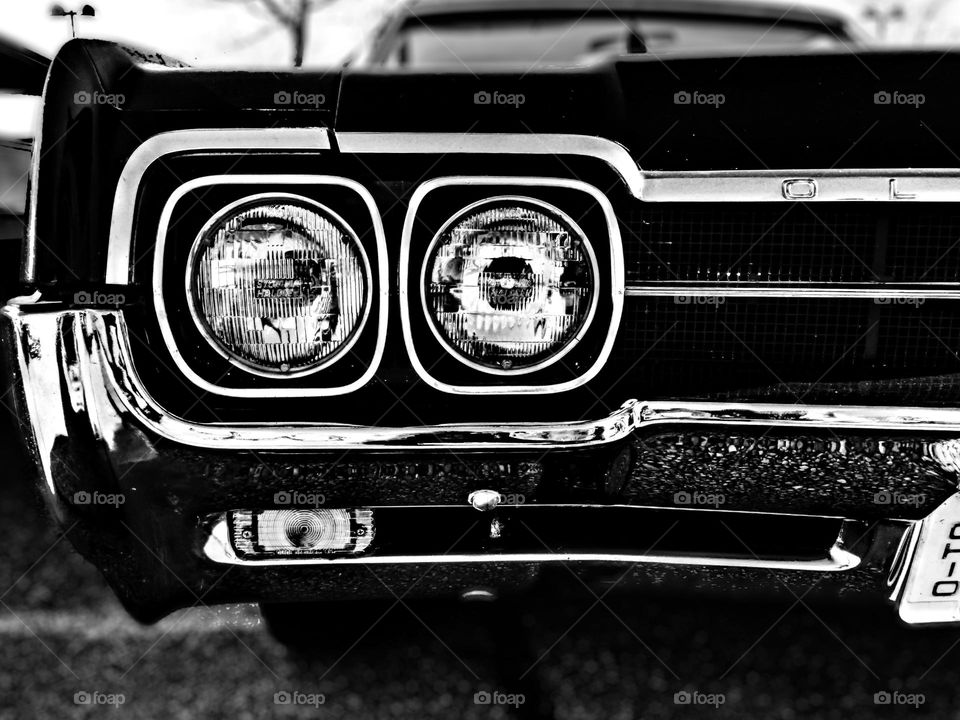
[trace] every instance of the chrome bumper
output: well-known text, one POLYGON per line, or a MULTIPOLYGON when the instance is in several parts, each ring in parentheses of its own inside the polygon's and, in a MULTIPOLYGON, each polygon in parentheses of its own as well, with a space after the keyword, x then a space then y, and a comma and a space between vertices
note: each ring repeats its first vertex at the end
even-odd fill
MULTIPOLYGON (((146 391, 133 366, 123 312, 105 310, 72 310, 53 303, 8 304, 2 315, 8 367, 14 379, 19 418, 57 518, 64 517, 54 478, 55 447, 79 441, 77 431, 99 443, 116 462, 131 463, 156 455, 153 439, 209 450, 313 451, 336 450, 541 450, 587 448, 623 441, 635 432, 657 425, 720 425, 859 430, 922 431, 938 434, 928 444, 929 459, 951 474, 960 470, 960 441, 946 434, 960 435, 960 410, 882 407, 844 407, 650 402, 628 401, 615 413, 595 421, 515 424, 452 424, 429 427, 377 428, 341 425, 192 423, 171 415, 146 391)), ((960 572, 951 559, 960 549, 960 497, 957 493, 922 521, 890 520, 900 539, 896 552, 878 561, 889 570, 889 594, 899 605, 901 618, 909 623, 960 622, 960 572)), ((355 563, 449 563, 503 562, 641 563, 843 573, 859 568, 871 549, 849 544, 850 531, 844 531, 820 559, 711 557, 708 553, 684 556, 647 553, 561 552, 417 555, 317 561, 316 565, 355 563)), ((206 562, 246 565, 232 553, 223 521, 211 525, 203 552, 206 562)), ((847 520, 843 527, 851 527, 861 521, 847 520)), ((297 565, 293 560, 274 564, 297 565)))
MULTIPOLYGON (((636 431, 660 425, 760 426, 814 429, 910 431, 960 434, 960 409, 854 406, 813 406, 782 404, 747 404, 646 402, 630 399, 612 414, 599 420, 503 424, 481 423, 389 428, 350 425, 190 423, 171 414, 147 392, 132 363, 128 330, 121 310, 62 310, 59 305, 39 303, 7 306, 2 311, 13 346, 13 362, 27 392, 31 417, 50 419, 52 427, 34 427, 42 436, 62 431, 62 424, 49 414, 51 403, 89 409, 99 437, 110 443, 119 425, 129 420, 167 440, 199 448, 278 451, 462 449, 466 450, 543 449, 581 448, 620 442, 636 431)), ((960 471, 960 438, 931 442, 929 453, 950 472, 960 471)))

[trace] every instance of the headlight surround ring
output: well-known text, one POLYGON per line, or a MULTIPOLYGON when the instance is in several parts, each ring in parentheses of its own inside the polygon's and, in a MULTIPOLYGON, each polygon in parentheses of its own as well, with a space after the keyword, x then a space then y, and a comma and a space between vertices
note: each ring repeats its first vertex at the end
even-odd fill
POLYGON ((481 199, 461 209, 448 218, 431 240, 424 254, 419 283, 421 304, 428 327, 442 348, 450 355, 468 367, 487 374, 512 377, 538 372, 556 363, 568 354, 587 333, 597 312, 601 288, 600 271, 596 253, 585 233, 569 215, 554 205, 533 197, 518 195, 499 195, 481 199), (574 331, 563 337, 545 357, 525 364, 507 367, 480 362, 456 346, 456 340, 448 336, 439 326, 438 320, 429 307, 428 290, 439 245, 453 229, 486 211, 509 208, 514 209, 523 208, 541 216, 563 228, 576 241, 583 253, 589 276, 588 288, 589 300, 586 312, 582 313, 574 331))
MULTIPOLYGON (((233 365, 253 375, 280 380, 301 378, 323 370, 344 357, 362 335, 371 311, 374 298, 374 278, 367 252, 353 228, 338 214, 328 207, 305 196, 283 192, 268 192, 245 196, 223 207, 204 224, 193 242, 188 255, 185 273, 185 285, 187 306, 197 328, 211 348, 233 365), (207 313, 200 307, 196 284, 201 254, 217 240, 210 240, 231 221, 259 208, 278 208, 291 207, 312 215, 322 223, 339 232, 355 262, 363 287, 359 301, 360 307, 349 330, 335 347, 328 352, 296 367, 271 366, 254 358, 244 357, 219 336, 206 317, 207 313)), ((302 227, 302 239, 322 248, 324 243, 310 236, 309 230, 302 227)), ((335 299, 339 306, 339 294, 335 299)))

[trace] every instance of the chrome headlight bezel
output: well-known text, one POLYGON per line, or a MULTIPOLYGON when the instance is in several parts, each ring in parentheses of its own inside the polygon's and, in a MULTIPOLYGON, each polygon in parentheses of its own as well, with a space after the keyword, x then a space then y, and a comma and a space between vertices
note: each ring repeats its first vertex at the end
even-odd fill
POLYGON ((596 253, 586 233, 567 213, 554 205, 538 198, 522 195, 494 195, 474 202, 462 208, 449 217, 435 234, 424 252, 419 275, 420 303, 428 327, 439 344, 446 352, 468 367, 486 374, 513 377, 535 373, 553 365, 567 356, 590 329, 599 304, 600 269, 596 253), (514 367, 506 368, 480 362, 456 347, 450 338, 445 337, 429 307, 427 290, 434 254, 442 240, 450 230, 470 216, 478 214, 488 207, 492 209, 498 206, 528 207, 565 227, 568 232, 579 241, 586 256, 590 276, 589 283, 589 305, 574 333, 565 339, 543 359, 514 367))
POLYGON ((201 228, 188 251, 184 277, 184 285, 187 307, 197 330, 212 349, 232 365, 251 375, 274 380, 292 380, 312 375, 328 368, 346 356, 361 336, 369 318, 374 300, 374 277, 368 255, 356 232, 344 218, 325 205, 305 196, 286 192, 264 192, 244 196, 228 204, 215 213, 201 228), (286 370, 251 361, 232 351, 217 336, 206 320, 197 304, 195 283, 196 277, 196 266, 206 238, 229 218, 251 207, 271 204, 283 204, 299 206, 322 217, 335 226, 348 240, 360 263, 364 286, 362 313, 347 337, 332 352, 301 368, 286 370))

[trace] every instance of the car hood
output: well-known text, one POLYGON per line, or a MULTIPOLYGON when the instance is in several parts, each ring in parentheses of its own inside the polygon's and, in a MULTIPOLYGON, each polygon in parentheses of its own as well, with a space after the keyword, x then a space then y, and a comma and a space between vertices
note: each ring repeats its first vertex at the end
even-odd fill
POLYGON ((197 127, 328 127, 338 132, 505 132, 531 134, 562 133, 605 137, 623 144, 643 168, 664 170, 927 167, 948 167, 960 164, 959 98, 953 86, 960 71, 960 53, 950 51, 848 52, 657 58, 646 56, 624 58, 594 67, 521 72, 398 72, 374 70, 271 72, 214 71, 186 68, 162 56, 103 42, 75 40, 65 46, 48 99, 44 133, 63 132, 63 125, 87 109, 99 114, 103 125, 124 125, 121 135, 127 145, 162 130, 197 127), (74 101, 79 92, 110 94, 122 102, 85 106, 74 101))

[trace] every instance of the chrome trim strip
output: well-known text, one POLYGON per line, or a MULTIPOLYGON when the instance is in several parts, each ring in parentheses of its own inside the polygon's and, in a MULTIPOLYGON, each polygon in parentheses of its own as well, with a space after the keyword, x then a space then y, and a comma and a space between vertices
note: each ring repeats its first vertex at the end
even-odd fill
POLYGON ((336 132, 335 136, 340 152, 350 154, 510 154, 569 155, 594 158, 605 162, 619 174, 633 194, 640 198, 644 181, 640 168, 623 145, 601 137, 567 134, 503 133, 418 133, 336 132))
POLYGON ((401 240, 399 277, 401 304, 401 321, 404 339, 411 363, 420 378, 436 389, 453 394, 474 395, 510 394, 515 395, 546 394, 566 391, 584 385, 599 373, 612 351, 622 316, 624 297, 625 268, 622 241, 616 216, 608 198, 596 188, 582 181, 553 178, 523 177, 486 177, 452 176, 430 180, 419 185, 411 198, 405 218, 401 240), (528 187, 559 187, 582 191, 595 199, 605 216, 609 232, 610 252, 612 263, 609 273, 613 310, 609 320, 610 326, 606 339, 593 365, 576 379, 550 385, 537 384, 500 386, 486 385, 453 385, 435 379, 419 359, 413 339, 409 313, 412 300, 407 294, 411 270, 410 249, 413 228, 420 205, 429 193, 439 188, 455 185, 467 186, 528 187))
MULTIPOLYGON (((581 562, 631 564, 635 563, 671 565, 825 572, 840 572, 854 569, 861 564, 862 558, 845 545, 846 536, 857 536, 849 528, 861 528, 861 523, 844 519, 838 538, 821 559, 809 560, 780 560, 740 557, 723 557, 703 555, 663 555, 643 553, 632 554, 595 552, 591 553, 560 552, 465 554, 441 554, 417 556, 380 556, 376 555, 356 557, 250 560, 239 558, 231 546, 227 521, 224 514, 215 522, 204 545, 204 554, 208 559, 221 564, 249 566, 285 566, 292 567, 308 565, 318 566, 436 564, 505 562, 518 563, 560 563, 581 562)), ((639 511, 651 508, 632 506, 639 511)), ((688 512, 710 512, 701 510, 691 510, 688 512)))
POLYGON ((660 297, 689 298, 693 297, 754 298, 865 299, 887 300, 894 304, 900 299, 940 299, 955 300, 960 299, 960 284, 943 284, 919 288, 875 285, 865 286, 839 285, 832 287, 799 283, 792 285, 758 282, 749 285, 745 282, 734 285, 720 282, 714 284, 679 285, 670 283, 626 286, 626 297, 660 297))
POLYGON ((207 392, 234 397, 264 398, 283 397, 329 397, 353 392, 372 380, 379 367, 385 350, 387 325, 389 312, 389 275, 386 238, 379 210, 372 195, 360 184, 348 179, 333 176, 313 175, 220 175, 196 178, 178 187, 168 199, 162 211, 158 228, 154 256, 152 290, 162 336, 165 344, 179 370, 194 384, 207 392), (336 185, 351 189, 362 198, 370 213, 374 229, 377 250, 378 318, 378 337, 374 353, 366 370, 358 379, 344 386, 328 388, 298 388, 282 387, 285 378, 270 376, 279 383, 269 388, 230 388, 207 381, 192 369, 176 344, 170 324, 162 291, 163 267, 167 229, 175 206, 184 195, 199 187, 222 184, 256 185, 264 182, 295 185, 336 185))
POLYGON ((132 282, 130 259, 137 195, 144 174, 152 164, 167 155, 184 152, 273 151, 295 150, 310 151, 328 150, 331 146, 327 130, 323 128, 276 128, 272 129, 203 129, 171 131, 153 136, 137 147, 128 160, 119 179, 113 205, 108 248, 105 282, 109 284, 125 285, 132 282))
MULTIPOLYGON (((794 427, 870 430, 911 430, 960 432, 960 410, 953 409, 885 406, 841 406, 758 403, 729 403, 652 401, 638 405, 638 425, 642 427, 661 424, 695 424, 794 427)), ((940 444, 951 447, 958 441, 947 440, 940 444)))
POLYGON ((901 202, 911 201, 934 202, 960 202, 960 170, 947 168, 928 169, 813 169, 697 171, 643 171, 641 199, 648 202, 901 202), (786 191, 790 183, 813 184, 813 194, 791 195, 786 191))

